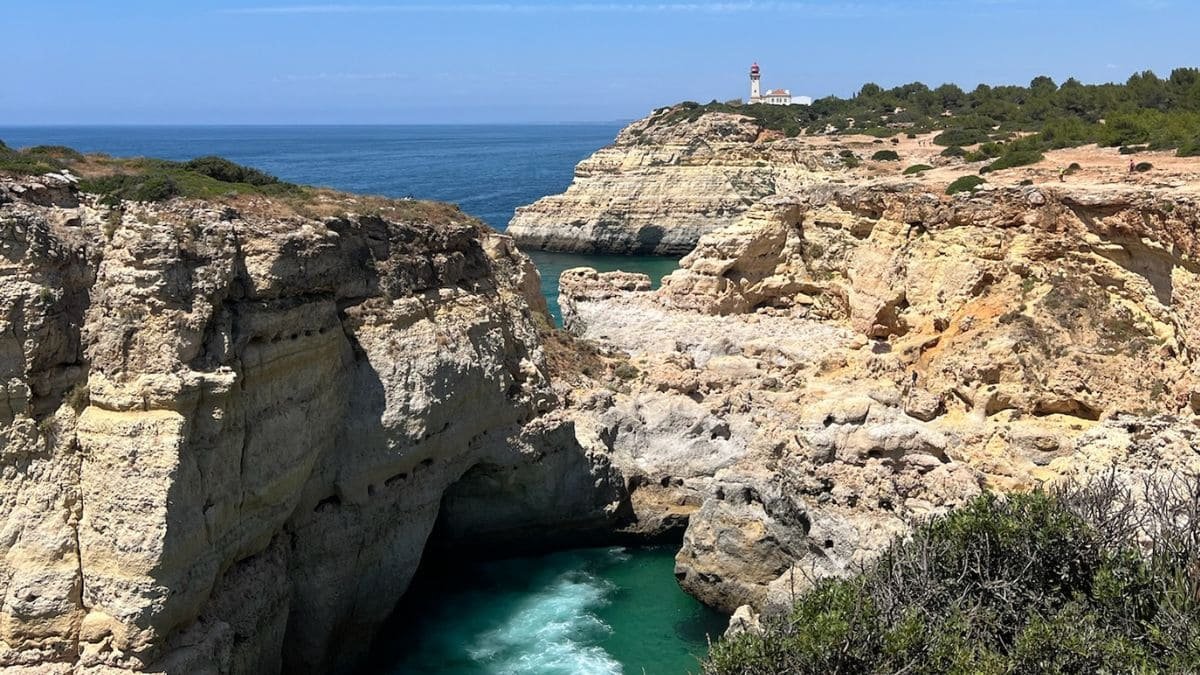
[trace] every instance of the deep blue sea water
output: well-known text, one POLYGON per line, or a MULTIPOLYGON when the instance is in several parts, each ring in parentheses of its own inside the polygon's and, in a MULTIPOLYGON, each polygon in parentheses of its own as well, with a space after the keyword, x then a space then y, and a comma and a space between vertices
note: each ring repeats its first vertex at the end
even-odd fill
MULTIPOLYGON (((525 559, 481 563, 447 581, 427 581, 431 588, 415 588, 413 592, 436 600, 426 605, 418 622, 378 640, 377 665, 370 673, 473 675, 488 673, 551 675, 642 673, 670 675, 699 671, 697 657, 706 651, 706 636, 720 633, 724 620, 683 593, 674 581, 672 551, 660 549, 584 549, 525 559)), ((0 127, 0 139, 13 147, 47 144, 66 145, 82 151, 183 160, 213 153, 269 172, 289 181, 394 197, 408 196, 452 202, 496 228, 504 230, 515 208, 568 187, 575 163, 614 139, 619 123, 582 125, 330 127, 0 127)), ((649 272, 656 281, 674 267, 674 259, 532 253, 543 276, 543 292, 557 315, 556 280, 562 269, 578 265, 649 272)))
MULTIPOLYGON (((179 160, 214 154, 266 171, 288 181, 361 193, 437 200, 453 203, 497 229, 504 230, 517 207, 567 189, 577 162, 612 141, 622 124, 616 122, 600 124, 523 125, 325 126, 189 126, 0 127, 0 139, 12 147, 48 144, 69 146, 84 152, 102 152, 117 156, 142 156, 179 160)), ((675 258, 580 256, 530 252, 542 272, 542 289, 557 321, 557 274, 570 266, 586 264, 605 270, 619 269, 650 273, 655 282, 674 267, 675 258)))

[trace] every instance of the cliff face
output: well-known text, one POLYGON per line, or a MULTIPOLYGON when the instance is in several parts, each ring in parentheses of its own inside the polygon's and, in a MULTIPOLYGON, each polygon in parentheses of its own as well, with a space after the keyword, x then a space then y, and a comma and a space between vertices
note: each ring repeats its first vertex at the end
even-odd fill
POLYGON ((458 483, 445 515, 454 536, 513 536, 606 526, 616 514, 623 488, 604 458, 577 445, 570 420, 556 413, 529 298, 537 298, 536 272, 510 241, 459 213, 415 203, 394 203, 370 215, 352 215, 357 203, 346 197, 347 215, 319 219, 285 214, 261 197, 231 207, 191 200, 110 209, 75 191, 69 179, 0 180, 0 272, 0 373, 5 386, 0 421, 4 482, 1 490, 0 665, 37 672, 158 668, 168 672, 307 672, 352 664, 410 582, 447 490, 458 483), (489 481, 486 495, 471 489, 483 476, 489 481))
POLYGON ((561 279, 565 323, 571 331, 631 355, 615 394, 576 392, 582 423, 606 443, 634 488, 631 498, 640 522, 652 527, 669 519, 688 519, 676 572, 684 588, 715 608, 781 611, 818 576, 844 573, 882 549, 916 519, 949 509, 986 489, 1022 490, 1081 473, 1116 470, 1136 487, 1138 473, 1171 470, 1200 471, 1200 374, 1196 312, 1200 309, 1199 198, 1187 189, 1117 186, 1015 186, 950 197, 929 192, 920 184, 883 180, 852 186, 821 186, 763 200, 732 225, 706 235, 657 292, 636 275, 570 270, 561 279))
POLYGON ((564 194, 546 197, 531 205, 519 208, 506 230, 522 247, 588 253, 683 254, 691 250, 701 235, 730 224, 760 198, 828 178, 827 170, 841 165, 842 159, 820 153, 796 139, 773 139, 750 117, 719 113, 706 115, 692 123, 669 125, 660 123, 668 108, 624 128, 613 145, 600 150, 577 166, 573 183, 564 194))

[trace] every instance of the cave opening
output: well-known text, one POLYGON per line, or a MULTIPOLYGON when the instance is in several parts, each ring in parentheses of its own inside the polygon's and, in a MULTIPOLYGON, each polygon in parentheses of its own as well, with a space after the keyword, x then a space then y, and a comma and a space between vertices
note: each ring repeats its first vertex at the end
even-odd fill
POLYGON ((432 672, 458 674, 506 671, 531 672, 694 672, 711 639, 716 639, 727 626, 727 617, 707 608, 681 590, 674 577, 674 557, 680 543, 637 545, 612 531, 553 532, 546 523, 520 521, 523 514, 511 476, 501 466, 477 464, 444 493, 437 518, 410 587, 374 640, 369 659, 360 674, 432 672))

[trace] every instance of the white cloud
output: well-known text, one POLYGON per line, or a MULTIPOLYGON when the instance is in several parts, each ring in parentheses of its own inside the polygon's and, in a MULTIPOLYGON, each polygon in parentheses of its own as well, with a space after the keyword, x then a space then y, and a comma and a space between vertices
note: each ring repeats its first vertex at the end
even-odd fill
POLYGON ((321 81, 366 81, 389 80, 404 80, 413 79, 413 75, 408 73, 386 72, 378 73, 323 73, 300 75, 287 75, 275 78, 275 82, 298 82, 321 81))
POLYGON ((771 11, 800 11, 821 14, 857 14, 880 9, 877 5, 872 7, 862 3, 844 2, 779 2, 746 0, 738 2, 644 3, 555 3, 551 4, 517 3, 363 4, 286 5, 225 9, 220 12, 228 14, 282 15, 312 14, 444 13, 737 13, 771 11))

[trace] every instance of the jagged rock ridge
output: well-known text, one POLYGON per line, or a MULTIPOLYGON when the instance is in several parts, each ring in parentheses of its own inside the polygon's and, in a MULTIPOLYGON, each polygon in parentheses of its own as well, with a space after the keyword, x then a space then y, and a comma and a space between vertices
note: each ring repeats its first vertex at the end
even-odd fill
POLYGON ((638 275, 569 269, 560 280, 566 327, 630 358, 616 393, 590 392, 584 379, 572 399, 581 427, 604 441, 628 478, 639 523, 688 522, 676 572, 685 590, 751 624, 754 612, 780 612, 818 576, 847 573, 906 531, 914 520, 951 509, 985 490, 1022 490, 1069 476, 1117 469, 1132 480, 1146 471, 1200 471, 1200 392, 1195 315, 1200 306, 1199 198, 1187 190, 1122 186, 1014 186, 948 198, 918 183, 881 180, 850 186, 821 186, 762 200, 734 224, 706 235, 656 292, 638 275))

